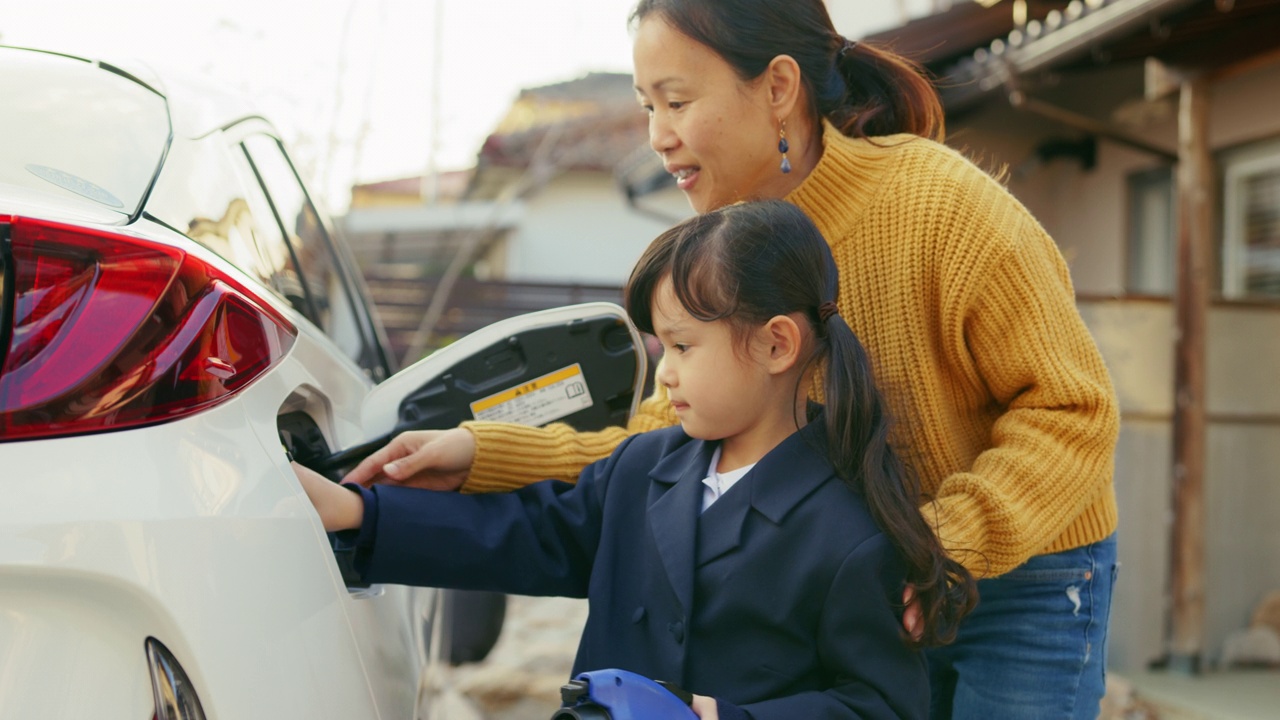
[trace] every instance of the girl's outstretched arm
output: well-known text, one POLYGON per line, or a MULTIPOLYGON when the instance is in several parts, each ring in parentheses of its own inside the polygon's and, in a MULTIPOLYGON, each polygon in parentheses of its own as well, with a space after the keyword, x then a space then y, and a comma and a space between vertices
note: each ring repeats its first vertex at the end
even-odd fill
POLYGON ((320 517, 326 531, 331 532, 359 529, 362 523, 364 508, 364 503, 360 495, 338 485, 312 470, 295 462, 291 464, 299 481, 320 517))
POLYGON ((585 597, 601 529, 601 515, 605 493, 616 463, 617 455, 586 468, 578 485, 552 481, 536 483, 512 493, 469 495, 384 484, 369 487, 333 485, 315 488, 322 502, 334 500, 338 508, 334 513, 343 516, 355 510, 332 491, 354 495, 357 490, 363 502, 359 536, 345 539, 354 549, 354 568, 365 582, 431 586, 537 595, 585 597))

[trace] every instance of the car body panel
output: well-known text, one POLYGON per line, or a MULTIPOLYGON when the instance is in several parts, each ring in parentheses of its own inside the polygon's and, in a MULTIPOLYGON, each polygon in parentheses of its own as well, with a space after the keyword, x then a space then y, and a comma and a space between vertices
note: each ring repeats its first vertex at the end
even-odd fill
MULTIPOLYGON (((349 615, 355 611, 338 577, 323 530, 278 450, 270 457, 237 400, 191 418, 142 429, 6 445, 6 467, 24 470, 29 479, 6 489, 8 497, 0 516, 0 593, 20 592, 23 607, 53 606, 79 597, 88 611, 108 587, 133 598, 123 619, 135 629, 132 655, 115 660, 129 665, 142 658, 142 641, 147 635, 161 639, 182 661, 212 717, 270 717, 305 712, 310 715, 377 716, 349 615), (54 456, 89 458, 91 463, 50 463, 54 456), (38 587, 49 592, 41 602, 38 587)), ((78 650, 53 630, 45 640, 32 634, 58 626, 47 615, 24 615, 6 600, 0 629, 0 676, 20 667, 61 667, 76 662, 78 650)), ((35 685, 0 680, 28 697, 67 696, 82 688, 95 717, 140 717, 124 708, 104 708, 94 683, 48 684, 56 675, 50 671, 35 685)), ((0 703, 0 716, 11 717, 9 704, 24 705, 22 698, 8 692, 0 703)), ((111 614, 101 608, 82 617, 79 625, 93 627, 96 615, 111 614)), ((411 643, 414 636, 406 613, 400 643, 411 643)), ((404 600, 388 594, 371 602, 398 603, 404 600)), ((381 635, 362 640, 375 645, 389 638, 381 635)), ((387 717, 409 717, 411 708, 391 713, 387 717)))
POLYGON ((100 226, 121 225, 128 221, 128 216, 86 198, 74 198, 52 186, 47 190, 19 186, 0 182, 0 197, 4 197, 4 213, 19 216, 26 216, 77 224, 82 223, 100 226))
POLYGON ((331 716, 413 718, 425 656, 420 627, 431 601, 431 592, 392 585, 350 594, 339 576, 326 535, 289 466, 273 423, 279 409, 304 405, 318 416, 337 444, 362 440, 356 411, 372 383, 305 325, 288 359, 235 400, 192 418, 140 429, 3 445, 6 466, 31 478, 12 487, 0 512, 0 688, 20 688, 0 695, 0 717, 76 717, 80 713, 46 715, 52 696, 66 709, 92 708, 94 717, 133 718, 134 699, 150 709, 150 692, 117 706, 102 704, 123 686, 150 685, 142 665, 141 638, 157 636, 183 661, 211 717, 331 716), (78 665, 87 647, 114 669, 95 683, 58 684, 55 669, 78 665), (86 483, 85 464, 49 462, 58 457, 92 458, 92 483, 86 483), (115 629, 80 639, 83 631, 104 623, 115 629), (18 711, 41 707, 33 716, 18 711))

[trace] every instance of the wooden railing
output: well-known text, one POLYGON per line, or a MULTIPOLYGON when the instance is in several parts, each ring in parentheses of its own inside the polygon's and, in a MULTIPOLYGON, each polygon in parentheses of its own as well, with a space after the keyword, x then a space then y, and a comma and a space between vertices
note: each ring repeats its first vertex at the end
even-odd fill
MULTIPOLYGON (((495 322, 521 314, 567 305, 591 302, 622 303, 622 288, 617 286, 564 283, 545 283, 477 280, 472 278, 460 278, 454 287, 440 320, 432 330, 427 352, 446 345, 456 339, 495 322)), ((413 268, 380 265, 366 268, 365 275, 372 297, 386 330, 392 353, 399 359, 407 349, 435 290, 438 278, 418 276, 413 268)))

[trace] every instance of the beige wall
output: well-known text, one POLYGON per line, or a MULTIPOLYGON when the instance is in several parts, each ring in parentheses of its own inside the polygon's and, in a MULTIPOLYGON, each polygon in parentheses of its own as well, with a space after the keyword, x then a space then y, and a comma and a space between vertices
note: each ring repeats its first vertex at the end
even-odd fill
MULTIPOLYGON (((1206 478, 1206 617, 1204 659, 1215 662, 1227 634, 1246 626, 1253 608, 1266 592, 1280 588, 1280 385, 1275 378, 1280 362, 1280 309, 1221 303, 1210 309, 1207 369, 1209 427, 1206 478)), ((1114 605, 1110 657, 1112 666, 1122 670, 1139 669, 1162 654, 1171 508, 1171 438, 1173 366, 1173 309, 1168 301, 1083 301, 1080 308, 1111 370, 1121 403, 1122 429, 1116 460, 1116 489, 1122 522, 1119 530, 1121 571, 1114 605)))

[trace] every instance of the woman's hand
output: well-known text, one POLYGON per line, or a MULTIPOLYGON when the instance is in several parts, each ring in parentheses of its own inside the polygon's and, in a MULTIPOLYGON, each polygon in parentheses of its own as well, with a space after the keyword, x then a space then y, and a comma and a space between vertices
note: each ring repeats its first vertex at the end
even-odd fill
POLYGON ((907 585, 903 594, 904 610, 902 620, 904 628, 910 637, 915 641, 919 641, 923 635, 923 612, 919 601, 915 596, 915 586, 907 585))
POLYGON ((697 716, 703 720, 719 720, 717 705, 715 698, 695 694, 691 705, 692 709, 697 716))
POLYGON ((335 483, 315 472, 295 462, 291 465, 299 481, 320 517, 326 531, 331 532, 360 528, 363 520, 364 504, 360 495, 335 483))
POLYGON ((408 431, 400 434, 384 447, 366 458, 344 477, 344 482, 357 483, 366 487, 377 482, 453 492, 460 488, 468 475, 476 454, 475 438, 470 431, 461 428, 442 431, 408 431))

